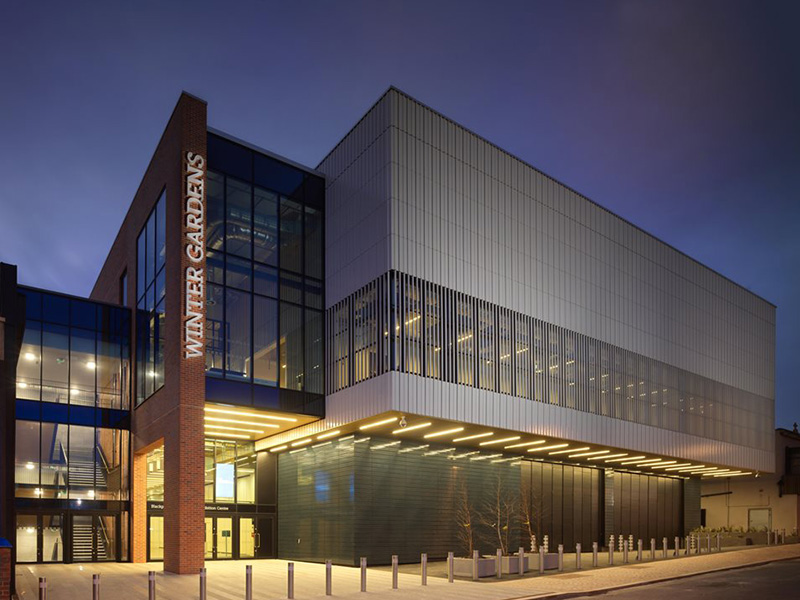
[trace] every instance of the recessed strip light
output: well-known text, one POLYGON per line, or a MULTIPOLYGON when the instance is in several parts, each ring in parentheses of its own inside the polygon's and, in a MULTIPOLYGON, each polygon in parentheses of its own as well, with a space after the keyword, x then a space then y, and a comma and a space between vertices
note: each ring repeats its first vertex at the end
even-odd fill
POLYGON ((680 469, 679 472, 691 472, 695 473, 698 472, 702 472, 716 470, 719 468, 717 467, 691 467, 684 469, 680 469))
POLYGON ((553 451, 554 452, 549 452, 549 455, 557 455, 569 453, 574 452, 578 452, 583 451, 590 450, 590 447, 581 447, 579 448, 575 448, 553 451))
POLYGON ((494 435, 494 432, 486 432, 484 433, 476 434, 463 437, 455 438, 452 442, 458 442, 487 437, 494 435))
POLYGON ((653 462, 660 462, 662 459, 655 458, 642 460, 634 457, 633 459, 627 459, 621 462, 622 465, 637 464, 643 464, 653 462))
POLYGON ((521 436, 513 436, 511 437, 486 441, 479 444, 481 446, 485 446, 490 445, 507 442, 515 441, 521 439, 521 436))
POLYGON ((600 451, 584 452, 577 454, 572 454, 567 458, 574 458, 592 456, 602 454, 609 454, 611 450, 602 450, 600 451))
POLYGON ((244 421, 232 419, 228 419, 213 417, 209 417, 208 416, 204 417, 205 422, 206 421, 226 423, 255 426, 260 427, 279 428, 280 426, 275 424, 269 423, 261 423, 249 421, 244 421))
POLYGON ((751 472, 732 472, 728 473, 716 474, 712 474, 710 475, 716 478, 723 477, 728 477, 743 476, 750 475, 753 473, 751 472))
POLYGON ((505 445, 504 449, 510 449, 530 446, 543 444, 547 441, 545 440, 535 440, 537 441, 528 442, 506 446, 505 445))
POLYGON ((465 429, 462 427, 457 427, 459 428, 454 428, 428 434, 423 437, 427 439, 430 438, 438 437, 463 431, 465 429))
POLYGON ((397 417, 392 417, 378 421, 362 426, 358 429, 362 430, 366 430, 383 425, 397 421, 397 417))
POLYGON ((340 430, 336 429, 338 430, 335 430, 324 433, 317 436, 317 440, 321 440, 329 438, 340 434, 340 430))
POLYGON ((292 422, 297 422, 296 418, 267 415, 257 413, 238 411, 206 407, 203 409, 207 412, 235 415, 236 416, 251 417, 292 422))
POLYGON ((629 455, 626 453, 620 453, 618 454, 612 454, 608 455, 596 456, 587 459, 591 461, 598 460, 607 460, 607 462, 613 462, 607 459, 623 457, 627 457, 629 455))
POLYGON ((661 466, 667 466, 674 465, 678 462, 674 460, 672 461, 661 462, 655 463, 651 463, 647 464, 643 462, 644 463, 638 463, 637 466, 646 466, 649 468, 655 468, 661 466))
POLYGON ((271 448, 270 447, 270 452, 277 453, 275 452, 279 452, 288 448, 288 445, 280 445, 282 446, 278 446, 271 448))
POLYGON ((536 452, 566 447, 570 444, 566 443, 560 443, 562 444, 557 444, 535 448, 531 448, 526 451, 530 452, 536 452))
POLYGON ((675 470, 680 471, 691 471, 699 469, 706 468, 705 465, 686 466, 680 465, 676 465, 664 469, 667 471, 671 471, 675 470))
POLYGON ((668 470, 668 468, 672 468, 683 467, 689 466, 692 463, 683 463, 679 464, 675 464, 669 465, 666 464, 653 466, 652 468, 655 469, 663 469, 668 470))
POLYGON ((292 447, 296 447, 308 444, 308 443, 312 442, 312 438, 308 438, 294 442, 290 443, 292 447))
POLYGON ((223 432, 208 432, 217 437, 225 437, 241 439, 251 439, 251 436, 247 435, 236 434, 223 432))
POLYGON ((639 455, 641 456, 637 456, 625 458, 618 458, 606 460, 605 462, 613 463, 630 460, 636 460, 643 459, 646 457, 643 455, 639 455))
POLYGON ((205 429, 220 429, 225 430, 245 432, 259 434, 263 434, 264 432, 263 430, 247 429, 235 427, 225 426, 206 423, 205 426, 204 424, 205 429))
POLYGON ((313 449, 331 444, 333 442, 331 441, 327 441, 318 444, 312 445, 311 448, 313 449))
POLYGON ((417 424, 394 430, 392 433, 396 435, 402 433, 419 429, 425 428, 430 426, 433 424, 430 422, 423 423, 417 424))

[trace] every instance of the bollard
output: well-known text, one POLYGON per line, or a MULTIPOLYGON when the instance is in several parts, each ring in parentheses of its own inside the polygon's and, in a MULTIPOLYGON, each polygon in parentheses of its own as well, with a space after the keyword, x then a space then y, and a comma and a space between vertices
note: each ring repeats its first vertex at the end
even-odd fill
POLYGON ((581 543, 576 543, 576 570, 581 570, 581 543))
POLYGON ((707 534, 707 553, 709 553, 710 554, 712 549, 711 540, 711 533, 707 534))
POLYGON ((771 532, 769 531, 767 531, 766 536, 766 545, 770 545, 771 541, 771 532))
POLYGON ((677 535, 674 539, 674 547, 675 545, 674 552, 674 556, 678 558, 679 554, 680 539, 677 535))
POLYGON ((207 589, 206 585, 207 583, 206 576, 206 568, 200 568, 200 600, 206 600, 207 592, 206 594, 207 589))
POLYGON ((398 555, 392 555, 392 589, 398 589, 398 555))
POLYGON ((651 538, 650 543, 650 560, 655 560, 656 542, 654 538, 651 538))
POLYGON ((332 595, 332 564, 331 560, 326 560, 326 595, 332 595))
POLYGON ((518 573, 520 577, 524 576, 525 568, 525 552, 524 547, 519 547, 518 556, 518 573))
POLYGON ((453 584, 454 580, 454 552, 448 552, 448 582, 453 584))
POLYGON ((252 600, 253 589, 252 588, 252 565, 246 565, 246 571, 245 594, 245 600, 252 600))
POLYGON ((626 539, 623 544, 623 564, 628 564, 628 542, 626 539))
POLYGON ((609 542, 608 559, 608 564, 613 566, 614 562, 614 539, 613 534, 610 538, 609 542))
POLYGON ((563 572, 563 544, 559 544, 558 547, 558 570, 559 572, 563 572))
POLYGON ((287 595, 288 599, 292 600, 294 597, 294 563, 289 561, 288 565, 287 584, 287 595))
MULTIPOLYGON (((785 544, 785 534, 786 530, 784 527, 781 531, 781 544, 785 544)), ((719 538, 719 533, 718 536, 719 538)))
POLYGON ((664 537, 662 540, 663 552, 663 558, 666 559, 668 554, 668 538, 664 537))
POLYGON ((100 600, 100 574, 93 574, 92 579, 92 594, 93 600, 100 600))
POLYGON ((421 558, 421 586, 427 586, 427 553, 422 553, 421 558))
POLYGON ((597 542, 593 542, 592 551, 593 552, 592 565, 594 568, 598 567, 598 544, 597 542))
POLYGON ((473 557, 472 561, 473 565, 473 580, 476 581, 478 580, 478 559, 479 555, 478 550, 474 550, 473 553, 473 557))
POLYGON ((497 549, 496 554, 496 575, 497 579, 502 579, 502 549, 497 549))
POLYGON ((360 568, 361 582, 360 589, 362 593, 367 591, 367 557, 360 557, 360 568))
POLYGON ((774 541, 776 545, 779 543, 778 540, 778 530, 775 530, 775 536, 774 541))
POLYGON ((46 600, 47 596, 47 583, 45 577, 39 577, 39 600, 46 600))
POLYGON ((148 571, 148 596, 149 600, 156 600, 156 571, 148 571))
POLYGON ((544 546, 540 546, 539 549, 539 571, 540 575, 544 574, 544 570, 545 554, 544 546))
POLYGON ((721 535, 722 534, 718 533, 716 535, 716 546, 717 552, 721 552, 721 535))
POLYGON ((643 542, 640 538, 637 543, 637 561, 641 562, 642 561, 643 549, 643 542))

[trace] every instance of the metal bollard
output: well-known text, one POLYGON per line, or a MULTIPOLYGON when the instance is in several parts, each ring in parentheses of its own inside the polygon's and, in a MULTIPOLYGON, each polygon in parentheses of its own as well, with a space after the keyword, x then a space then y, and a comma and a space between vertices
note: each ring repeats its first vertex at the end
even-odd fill
POLYGON ((398 589, 398 555, 392 555, 392 589, 398 589))
POLYGON ((716 535, 716 548, 717 552, 721 552, 721 535, 722 534, 718 533, 716 535))
POLYGON ((421 558, 421 586, 427 586, 427 553, 422 553, 421 558))
POLYGON ((614 540, 613 536, 611 536, 609 541, 608 560, 608 564, 613 566, 614 562, 614 540))
POLYGON ((478 550, 474 550, 473 553, 472 563, 473 569, 473 580, 476 581, 479 579, 478 574, 478 559, 479 555, 478 550))
POLYGON ((707 552, 710 554, 712 550, 711 539, 711 533, 707 534, 707 552))
POLYGON ((46 600, 47 596, 47 583, 45 577, 39 577, 39 600, 46 600))
POLYGON ((623 564, 627 564, 628 562, 628 542, 626 539, 623 543, 623 564))
POLYGON ((524 547, 519 547, 518 554, 518 573, 521 578, 524 574, 525 570, 525 552, 524 547))
POLYGON ((576 543, 576 570, 581 570, 581 552, 582 548, 581 543, 576 543))
POLYGON ((544 574, 545 553, 544 546, 540 546, 539 549, 539 571, 540 575, 544 574))
POLYGON ((564 551, 563 544, 559 544, 558 547, 558 570, 559 572, 563 572, 563 555, 564 551))
POLYGON ((663 558, 666 559, 668 554, 668 538, 664 537, 662 540, 663 552, 663 558))
POLYGON ((332 564, 331 560, 326 560, 326 595, 332 595, 332 564))
POLYGON ((656 542, 654 538, 651 538, 650 543, 650 560, 655 560, 656 542))
POLYGON ((592 565, 594 568, 598 567, 598 544, 597 542, 593 542, 592 548, 593 556, 592 561, 592 565))
POLYGON ((448 582, 453 584, 454 580, 454 552, 448 552, 448 582))
POLYGON ((674 556, 678 558, 679 554, 680 539, 677 535, 674 539, 674 556))
POLYGON ((148 571, 148 596, 149 600, 156 600, 156 571, 148 571))
POLYGON ((769 531, 767 531, 766 536, 766 545, 770 545, 771 541, 771 532, 769 531))
POLYGON ((207 579, 206 568, 200 568, 200 600, 206 600, 207 594, 207 579))
POLYGON ((92 579, 92 594, 93 600, 100 600, 100 574, 93 574, 92 579))
POLYGON ((643 549, 643 542, 640 538, 637 543, 637 561, 641 562, 642 561, 643 549))
MULTIPOLYGON (((785 535, 786 530, 784 527, 781 531, 781 544, 785 544, 786 543, 785 541, 786 533, 785 535)), ((719 538, 719 533, 718 536, 719 538)))
POLYGON ((497 579, 502 579, 502 549, 497 549, 496 554, 496 575, 497 579))
POLYGON ((360 557, 360 572, 361 576, 360 589, 362 593, 367 591, 367 557, 360 557))
POLYGON ((246 571, 245 594, 245 600, 252 600, 253 589, 252 586, 252 565, 246 565, 246 571))
POLYGON ((287 584, 287 595, 288 599, 292 600, 294 597, 294 565, 293 561, 288 563, 287 584))

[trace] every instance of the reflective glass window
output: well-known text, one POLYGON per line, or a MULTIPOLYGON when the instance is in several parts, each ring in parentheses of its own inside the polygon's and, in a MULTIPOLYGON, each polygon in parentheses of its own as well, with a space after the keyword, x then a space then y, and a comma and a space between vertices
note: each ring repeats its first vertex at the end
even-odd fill
POLYGON ((248 184, 227 176, 226 181, 226 249, 227 254, 251 259, 252 243, 252 212, 251 204, 252 186, 248 184))
POLYGON ((278 199, 277 194, 256 186, 254 194, 254 204, 253 219, 254 223, 253 256, 254 260, 270 265, 277 266, 278 262, 278 199))
POLYGON ((279 356, 280 366, 280 387, 290 389, 303 390, 304 367, 303 348, 303 308, 282 302, 280 302, 280 352, 279 356))
POLYGON ((253 356, 253 376, 256 383, 277 386, 278 378, 278 304, 275 300, 258 296, 254 296, 253 327, 254 339, 253 356))
POLYGON ((302 272, 303 262, 303 221, 300 203, 281 196, 280 203, 280 268, 296 272, 302 272))
POLYGON ((243 292, 228 288, 225 295, 226 339, 226 350, 225 377, 231 379, 250 379, 252 375, 250 367, 251 332, 250 309, 251 295, 243 292))

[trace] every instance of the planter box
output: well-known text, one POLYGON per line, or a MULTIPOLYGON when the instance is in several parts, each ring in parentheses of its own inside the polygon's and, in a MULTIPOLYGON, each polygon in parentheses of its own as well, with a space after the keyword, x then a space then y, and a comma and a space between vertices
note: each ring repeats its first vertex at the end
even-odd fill
MULTIPOLYGON (((519 555, 513 555, 511 556, 503 556, 501 560, 501 565, 502 573, 509 574, 519 574, 519 555)), ((523 560, 523 572, 529 570, 529 564, 531 563, 530 556, 526 554, 523 560)))
MULTIPOLYGON (((473 578, 473 558, 454 558, 454 575, 460 577, 473 578)), ((496 576, 496 558, 481 558, 477 559, 478 569, 478 577, 491 577, 496 576)))
MULTIPOLYGON (((544 570, 552 570, 558 568, 558 553, 546 553, 544 556, 544 570)), ((540 554, 536 553, 528 556, 528 560, 531 570, 539 570, 540 554)))

